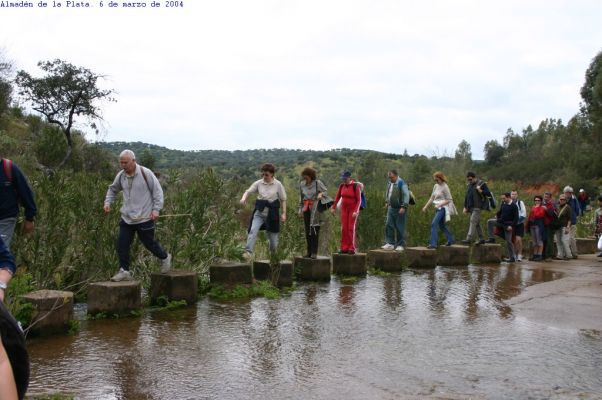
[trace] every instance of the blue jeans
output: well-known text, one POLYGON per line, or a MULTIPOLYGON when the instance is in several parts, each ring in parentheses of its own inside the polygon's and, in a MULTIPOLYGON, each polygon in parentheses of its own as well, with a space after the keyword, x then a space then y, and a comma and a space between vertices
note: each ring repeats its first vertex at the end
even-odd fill
POLYGON ((162 260, 167 258, 168 254, 154 237, 155 227, 155 223, 151 220, 143 223, 135 224, 128 224, 122 219, 119 224, 118 251, 120 266, 123 270, 129 270, 130 262, 130 248, 136 233, 143 245, 155 256, 162 260))
POLYGON ((445 220, 446 212, 445 208, 441 207, 442 208, 437 209, 434 217, 431 224, 431 234, 430 245, 436 247, 438 244, 438 228, 446 235, 448 243, 454 243, 454 237, 450 230, 446 227, 445 220))
MULTIPOLYGON (((258 234, 261 227, 264 223, 267 218, 267 207, 264 213, 257 211, 254 213, 250 231, 249 231, 246 245, 245 250, 252 254, 258 234)), ((276 250, 278 245, 278 233, 266 232, 268 237, 269 243, 269 249, 273 254, 276 250)))
POLYGON ((0 269, 7 269, 13 274, 15 273, 16 267, 13 255, 12 255, 2 239, 0 237, 0 269))
POLYGON ((4 242, 5 246, 10 249, 10 247, 16 224, 17 218, 15 217, 8 217, 10 218, 0 219, 0 236, 4 242))
POLYGON ((391 244, 395 246, 405 246, 405 228, 408 211, 407 208, 404 214, 399 214, 399 208, 388 207, 387 214, 385 234, 385 240, 387 244, 391 244))

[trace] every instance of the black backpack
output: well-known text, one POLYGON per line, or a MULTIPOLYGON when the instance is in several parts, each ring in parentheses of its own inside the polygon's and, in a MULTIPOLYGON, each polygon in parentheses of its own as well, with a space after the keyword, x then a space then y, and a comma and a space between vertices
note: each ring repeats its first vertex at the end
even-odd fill
POLYGON ((7 309, 2 301, 0 301, 0 332, 2 343, 11 364, 16 385, 19 399, 24 399, 29 382, 30 370, 29 358, 25 343, 25 339, 22 331, 17 322, 7 309))

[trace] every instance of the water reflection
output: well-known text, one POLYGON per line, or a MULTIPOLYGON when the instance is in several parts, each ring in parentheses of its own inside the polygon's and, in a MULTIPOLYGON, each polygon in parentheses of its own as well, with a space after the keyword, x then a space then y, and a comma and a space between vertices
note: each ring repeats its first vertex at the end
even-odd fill
POLYGON ((559 278, 559 274, 536 268, 524 268, 518 265, 503 265, 498 267, 476 266, 405 272, 382 277, 370 276, 348 285, 335 280, 329 283, 301 284, 289 296, 276 300, 257 299, 238 302, 218 302, 206 299, 194 307, 174 312, 151 313, 142 318, 86 322, 80 335, 30 341, 32 361, 32 390, 38 391, 47 389, 71 393, 82 399, 136 399, 140 398, 207 399, 299 399, 434 398, 550 398, 560 390, 568 398, 601 392, 602 384, 599 369, 602 357, 599 332, 575 332, 547 329, 514 319, 504 301, 531 284, 559 278))

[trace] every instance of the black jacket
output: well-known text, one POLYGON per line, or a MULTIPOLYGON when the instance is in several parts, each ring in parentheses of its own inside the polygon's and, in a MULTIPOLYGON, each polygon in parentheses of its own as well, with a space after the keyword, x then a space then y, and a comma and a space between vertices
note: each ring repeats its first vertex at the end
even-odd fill
POLYGON ((251 216, 250 223, 249 222, 248 232, 250 232, 255 212, 262 212, 268 206, 268 214, 266 222, 261 226, 260 230, 265 230, 272 233, 279 233, 280 219, 279 211, 280 207, 280 201, 276 200, 272 202, 265 200, 256 200, 255 204, 255 208, 251 216))

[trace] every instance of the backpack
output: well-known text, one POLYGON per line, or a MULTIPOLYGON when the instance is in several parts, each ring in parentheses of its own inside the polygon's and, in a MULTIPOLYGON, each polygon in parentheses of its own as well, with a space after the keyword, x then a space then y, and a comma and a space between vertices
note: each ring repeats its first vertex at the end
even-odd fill
POLYGON ((409 200, 408 204, 411 205, 416 205, 416 200, 415 196, 411 190, 410 189, 409 184, 406 183, 406 184, 408 187, 409 196, 409 200))
POLYGON ((2 163, 5 174, 7 178, 10 183, 13 183, 13 164, 11 160, 2 158, 2 163))
POLYGON ((485 210, 491 210, 496 209, 497 205, 496 199, 495 196, 491 190, 486 186, 486 182, 480 180, 477 182, 477 186, 481 186, 485 185, 487 190, 487 191, 483 190, 482 196, 484 197, 485 203, 485 210))

